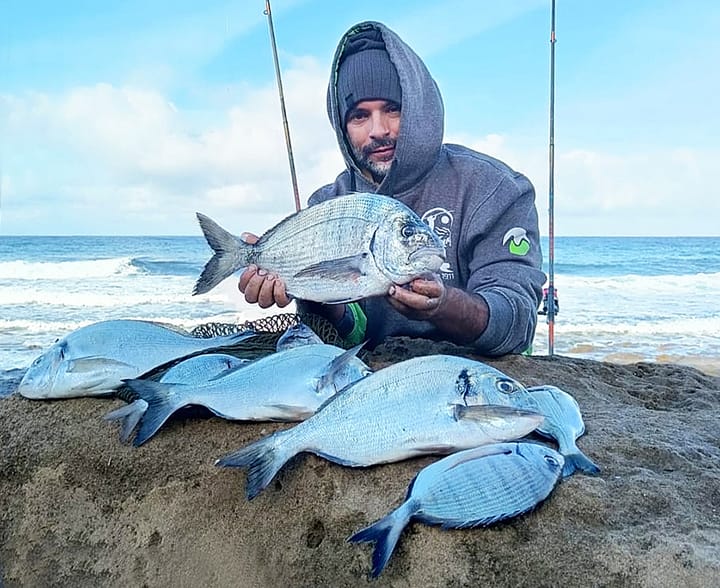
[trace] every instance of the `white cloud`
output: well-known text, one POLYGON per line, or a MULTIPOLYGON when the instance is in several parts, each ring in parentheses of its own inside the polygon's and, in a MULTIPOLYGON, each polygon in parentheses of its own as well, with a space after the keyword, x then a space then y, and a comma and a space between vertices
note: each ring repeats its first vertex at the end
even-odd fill
MULTIPOLYGON (((220 112, 195 112, 178 108, 160 92, 133 87, 98 84, 76 88, 59 95, 32 93, 0 97, 7 114, 4 144, 3 233, 104 233, 112 230, 130 234, 195 233, 194 210, 222 217, 230 230, 263 230, 270 217, 278 220, 294 210, 291 182, 277 90, 276 86, 244 90, 230 108, 220 112), (57 229, 58 208, 77 212, 68 218, 62 230, 57 229)), ((324 109, 326 72, 312 59, 295 60, 285 74, 286 101, 302 204, 317 186, 333 179, 342 164, 324 109)))
MULTIPOLYGON (((0 230, 1 234, 199 234, 193 212, 201 210, 235 233, 245 230, 260 233, 295 209, 277 86, 220 88, 204 85, 197 91, 208 96, 224 94, 223 100, 210 100, 213 105, 198 111, 180 107, 159 90, 99 83, 56 94, 35 92, 0 96, 2 119, 2 212, 0 230)), ((711 180, 719 153, 694 146, 647 147, 627 140, 611 151, 592 145, 571 149, 555 149, 555 192, 556 234, 628 235, 717 234, 720 202, 711 180)), ((326 68, 313 58, 287 58, 282 78, 302 205, 313 190, 333 179, 343 166, 325 111, 326 68)), ((547 226, 548 156, 544 137, 531 133, 523 135, 447 136, 447 140, 462 143, 499 158, 526 174, 535 184, 543 234, 547 226)))
MULTIPOLYGON (((720 202, 715 191, 708 189, 709 178, 713 177, 719 153, 698 148, 657 146, 652 152, 644 148, 633 151, 633 146, 624 145, 623 155, 590 149, 555 150, 555 232, 559 235, 717 235, 720 215, 720 202)), ((453 141, 463 143, 477 150, 497 157, 528 176, 535 186, 542 234, 547 234, 549 168, 547 146, 527 146, 518 138, 494 135, 479 138, 453 137, 453 141)))

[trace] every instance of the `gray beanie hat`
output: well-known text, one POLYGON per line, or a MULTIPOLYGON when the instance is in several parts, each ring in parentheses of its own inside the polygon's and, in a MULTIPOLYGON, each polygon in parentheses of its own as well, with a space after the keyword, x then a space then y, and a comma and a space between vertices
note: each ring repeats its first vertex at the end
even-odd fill
POLYGON ((340 117, 344 124, 347 112, 362 100, 389 100, 401 104, 402 93, 399 78, 395 67, 390 60, 380 33, 377 29, 359 33, 348 39, 340 64, 337 77, 337 92, 340 117))

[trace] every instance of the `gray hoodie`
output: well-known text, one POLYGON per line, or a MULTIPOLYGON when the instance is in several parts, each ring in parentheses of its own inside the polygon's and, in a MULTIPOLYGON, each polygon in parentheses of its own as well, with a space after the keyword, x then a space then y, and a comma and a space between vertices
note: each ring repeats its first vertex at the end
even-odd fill
MULTIPOLYGON (((523 352, 531 345, 536 325, 538 308, 545 276, 542 271, 537 212, 534 203, 534 188, 527 178, 498 160, 460 145, 443 144, 444 108, 438 87, 421 59, 396 34, 380 22, 363 22, 351 28, 340 41, 334 57, 328 91, 327 110, 347 167, 332 183, 317 190, 309 199, 309 206, 351 192, 375 192, 392 196, 406 204, 434 228, 446 244, 447 262, 440 271, 444 283, 478 295, 486 301, 489 309, 489 325, 473 344, 481 354, 492 355, 523 352), (366 178, 356 164, 346 140, 335 89, 338 65, 348 37, 368 28, 380 30, 388 54, 397 71, 402 91, 400 128, 393 165, 380 185, 376 186, 366 178)), ((360 303, 367 317, 367 336, 373 346, 392 334, 444 339, 430 322, 409 320, 392 308, 384 297, 365 299, 360 303)))

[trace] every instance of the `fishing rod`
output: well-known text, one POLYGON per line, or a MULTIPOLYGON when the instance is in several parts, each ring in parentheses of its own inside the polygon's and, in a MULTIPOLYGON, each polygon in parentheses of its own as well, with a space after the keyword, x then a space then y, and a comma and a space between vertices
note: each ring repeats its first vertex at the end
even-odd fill
POLYGON ((288 157, 296 211, 299 211, 301 207, 293 154, 292 149, 289 127, 286 111, 280 70, 270 4, 270 0, 266 0, 264 14, 268 17, 268 22, 274 61, 276 77, 279 93, 284 132, 288 157))
POLYGON ((549 269, 547 295, 548 348, 548 354, 551 358, 554 354, 554 326, 556 310, 554 280, 554 102, 555 70, 555 0, 551 0, 550 68, 550 101, 549 124, 549 231, 548 235, 549 243, 549 269))

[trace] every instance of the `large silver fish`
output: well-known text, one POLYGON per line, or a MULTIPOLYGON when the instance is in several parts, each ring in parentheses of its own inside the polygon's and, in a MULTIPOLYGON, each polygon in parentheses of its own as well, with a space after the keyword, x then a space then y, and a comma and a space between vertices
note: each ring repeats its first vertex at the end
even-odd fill
POLYGON ((333 397, 313 416, 292 428, 275 433, 217 461, 219 466, 248 468, 246 494, 250 500, 266 487, 282 466, 293 456, 302 452, 311 452, 341 465, 360 467, 399 460, 423 454, 441 454, 489 443, 517 439, 529 433, 542 422, 542 415, 513 407, 518 398, 528 394, 522 386, 496 369, 477 361, 449 355, 433 355, 413 358, 384 368, 349 386, 333 397))
POLYGON ((412 210, 396 199, 376 194, 357 193, 332 199, 293 214, 269 230, 254 244, 249 244, 228 232, 204 215, 196 214, 202 229, 215 254, 206 265, 194 288, 194 294, 204 294, 238 270, 252 264, 277 274, 285 283, 288 294, 302 299, 328 303, 341 303, 386 293, 391 284, 404 284, 423 274, 438 271, 445 258, 444 246, 438 236, 412 210))
MULTIPOLYGON (((192 385, 200 385, 240 367, 249 364, 251 360, 238 358, 232 355, 219 353, 207 353, 191 357, 173 366, 163 374, 159 381, 167 384, 178 383, 192 385)), ((128 404, 105 415, 105 420, 112 421, 121 421, 120 440, 126 442, 148 409, 148 402, 142 398, 137 398, 128 404)))
POLYGON ((137 447, 150 438, 176 410, 189 405, 203 406, 218 416, 231 420, 298 421, 312 415, 323 402, 347 385, 368 375, 371 371, 356 355, 362 345, 346 351, 338 347, 322 344, 314 344, 289 348, 261 358, 239 368, 229 370, 206 382, 188 383, 174 383, 137 379, 126 380, 125 384, 138 394, 148 405, 140 419, 134 443, 137 447))
POLYGON ((147 321, 121 319, 97 322, 80 328, 61 338, 31 364, 17 388, 20 394, 31 399, 67 398, 71 397, 109 395, 121 384, 124 378, 135 378, 162 364, 190 355, 234 345, 255 333, 238 333, 223 337, 201 338, 193 337, 155 323, 147 321))
POLYGON ((387 564, 405 526, 413 519, 432 525, 440 525, 445 529, 484 526, 527 512, 547 498, 560 479, 564 458, 556 451, 543 445, 530 443, 501 443, 471 449, 455 453, 422 469, 411 484, 404 503, 391 513, 372 525, 356 533, 347 540, 354 542, 376 542, 372 558, 371 577, 377 577, 387 564))
POLYGON ((557 442, 560 453, 564 456, 565 460, 563 475, 567 476, 578 470, 591 475, 597 475, 601 469, 587 457, 576 445, 576 440, 585 433, 585 425, 577 402, 574 397, 557 387, 548 385, 527 388, 529 395, 521 405, 526 409, 538 412, 545 416, 544 422, 534 432, 553 439, 557 442))

